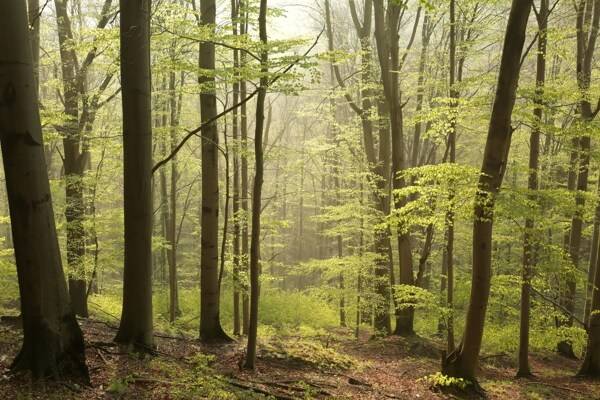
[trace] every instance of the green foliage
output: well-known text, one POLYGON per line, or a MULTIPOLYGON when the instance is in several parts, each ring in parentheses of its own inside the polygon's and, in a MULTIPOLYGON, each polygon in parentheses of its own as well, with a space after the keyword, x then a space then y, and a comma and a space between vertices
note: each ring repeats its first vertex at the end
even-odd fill
POLYGON ((118 378, 110 383, 106 390, 107 392, 111 393, 120 394, 124 394, 127 390, 130 384, 134 382, 135 380, 131 374, 123 378, 118 378))
POLYGON ((435 373, 424 377, 417 380, 419 382, 425 382, 429 384, 434 387, 456 387, 463 390, 467 388, 472 383, 462 378, 457 378, 444 375, 440 371, 435 373))
POLYGON ((357 361, 352 357, 337 350, 333 347, 329 345, 329 340, 317 342, 300 338, 288 339, 278 338, 274 337, 267 341, 262 340, 260 348, 261 352, 270 357, 281 359, 288 359, 294 362, 299 362, 320 369, 335 369, 346 370, 357 365, 357 361))

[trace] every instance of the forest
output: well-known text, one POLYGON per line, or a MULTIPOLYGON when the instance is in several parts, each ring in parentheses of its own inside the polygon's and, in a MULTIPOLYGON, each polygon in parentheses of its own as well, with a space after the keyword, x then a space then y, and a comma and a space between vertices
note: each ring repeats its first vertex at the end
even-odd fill
POLYGON ((3 179, 0 194, 0 397, 11 399, 507 399, 600 399, 600 116, 600 0, 26 0, 0 2, 0 138, 3 179))

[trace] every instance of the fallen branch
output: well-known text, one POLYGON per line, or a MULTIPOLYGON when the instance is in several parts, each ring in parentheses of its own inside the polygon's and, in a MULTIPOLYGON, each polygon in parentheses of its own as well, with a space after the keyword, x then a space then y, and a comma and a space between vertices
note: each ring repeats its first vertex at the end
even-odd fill
MULTIPOLYGON (((282 382, 266 381, 257 381, 256 383, 272 386, 284 389, 297 391, 302 392, 306 392, 307 388, 299 386, 287 384, 282 382)), ((315 389, 317 394, 320 394, 325 396, 332 397, 332 394, 324 390, 318 386, 305 381, 292 381, 296 383, 302 382, 311 387, 315 389)))
POLYGON ((104 363, 106 365, 108 365, 108 362, 102 353, 99 348, 95 347, 94 347, 97 353, 104 363))
POLYGON ((275 393, 253 386, 238 382, 232 381, 227 382, 232 386, 246 390, 252 391, 256 393, 263 394, 267 396, 271 396, 278 400, 301 400, 300 398, 296 397, 279 394, 275 393))

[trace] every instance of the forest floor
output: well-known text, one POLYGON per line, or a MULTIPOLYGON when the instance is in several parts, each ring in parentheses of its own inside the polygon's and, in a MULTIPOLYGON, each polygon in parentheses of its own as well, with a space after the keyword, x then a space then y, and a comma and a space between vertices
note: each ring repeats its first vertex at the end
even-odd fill
MULTIPOLYGON (((463 394, 441 394, 433 391, 431 381, 423 378, 439 372, 441 343, 417 337, 391 337, 379 340, 354 339, 350 330, 337 330, 309 339, 299 336, 280 338, 274 336, 260 342, 256 373, 240 370, 238 365, 243 356, 244 341, 209 346, 187 337, 156 336, 157 357, 143 357, 121 353, 111 344, 116 328, 97 320, 80 320, 85 337, 87 361, 90 370, 91 388, 68 382, 48 382, 43 387, 30 383, 26 376, 6 376, 6 370, 19 349, 22 338, 21 330, 13 324, 0 322, 0 399, 199 399, 263 399, 270 395, 277 399, 458 399, 469 398, 463 394)), ((531 359, 532 369, 537 376, 531 380, 515 379, 515 361, 505 354, 482 354, 480 382, 490 399, 600 399, 600 382, 573 377, 579 362, 548 353, 543 355, 533 355, 531 359)))

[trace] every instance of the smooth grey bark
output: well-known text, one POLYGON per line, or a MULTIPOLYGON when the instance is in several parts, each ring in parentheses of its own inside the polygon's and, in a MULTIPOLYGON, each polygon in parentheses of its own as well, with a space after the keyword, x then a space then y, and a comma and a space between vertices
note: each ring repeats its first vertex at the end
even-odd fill
POLYGON ((29 34, 26 3, 21 1, 2 2, 0 10, 6 20, 0 25, 0 84, 3 89, 0 101, 0 136, 18 277, 23 321, 23 346, 10 367, 11 372, 30 371, 34 382, 49 378, 62 379, 64 375, 78 376, 88 383, 89 377, 86 365, 83 336, 70 305, 57 236, 45 158, 29 34))
POLYGON ((120 325, 115 340, 124 349, 145 352, 153 352, 152 276, 152 218, 153 214, 152 201, 152 125, 151 102, 150 41, 150 2, 146 0, 120 0, 120 44, 122 101, 123 115, 124 189, 124 253, 123 306, 120 325))
MULTIPOLYGON (((200 322, 200 329, 199 336, 202 341, 230 340, 220 324, 220 294, 218 261, 219 245, 218 240, 219 226, 218 222, 219 198, 218 157, 218 138, 216 121, 204 126, 201 131, 202 145, 202 199, 201 222, 201 258, 200 277, 201 281, 200 322)), ((202 88, 200 96, 201 123, 217 116, 217 109, 215 87, 215 77, 208 74, 199 76, 198 81, 202 88)), ((207 27, 214 33, 215 25, 216 9, 215 0, 200 0, 200 26, 207 27)), ((208 71, 215 71, 215 44, 210 42, 200 42, 199 65, 200 69, 208 71)))

